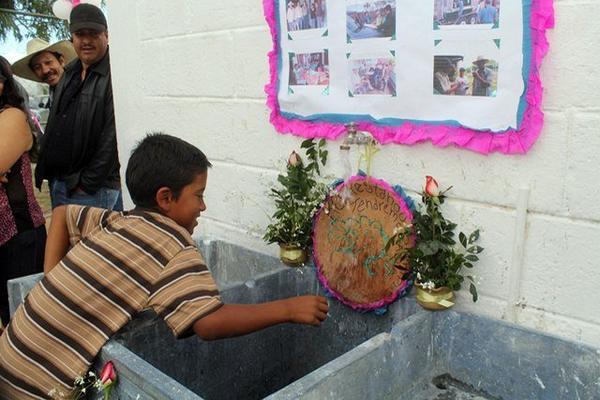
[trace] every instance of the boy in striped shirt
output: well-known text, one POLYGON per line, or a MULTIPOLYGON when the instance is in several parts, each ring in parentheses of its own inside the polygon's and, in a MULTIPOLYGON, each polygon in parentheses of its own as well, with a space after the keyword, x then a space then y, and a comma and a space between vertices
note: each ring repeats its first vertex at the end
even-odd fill
POLYGON ((33 288, 0 338, 0 399, 32 399, 67 398, 72 391, 75 378, 87 372, 103 345, 141 310, 150 307, 166 321, 176 337, 181 338, 195 334, 206 340, 242 335, 284 322, 318 325, 326 318, 328 307, 326 299, 318 296, 303 296, 252 305, 222 303, 215 283, 191 236, 199 216, 206 208, 203 197, 211 164, 200 150, 180 139, 162 134, 151 134, 141 141, 131 154, 126 173, 127 186, 136 208, 128 212, 115 212, 102 209, 72 205, 55 208, 47 241, 44 279, 33 288))

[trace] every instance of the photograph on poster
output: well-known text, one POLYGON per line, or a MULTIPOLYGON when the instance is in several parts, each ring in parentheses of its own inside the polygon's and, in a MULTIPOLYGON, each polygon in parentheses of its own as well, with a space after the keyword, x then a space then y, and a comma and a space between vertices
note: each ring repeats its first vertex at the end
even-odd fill
POLYGON ((364 95, 375 95, 396 96, 396 85, 395 62, 394 58, 389 57, 387 58, 375 58, 349 59, 349 66, 350 86, 349 91, 353 96, 364 95))
POLYGON ((347 35, 350 40, 377 38, 391 38, 395 36, 396 30, 396 0, 379 0, 375 1, 361 0, 347 0, 346 5, 346 19, 347 35))
POLYGON ((442 55, 434 57, 433 80, 433 94, 438 95, 472 96, 495 97, 497 92, 498 66, 497 61, 481 56, 474 58, 461 55, 442 55))
POLYGON ((286 16, 288 31, 295 31, 324 28, 326 25, 326 0, 287 0, 286 16))
POLYGON ((497 24, 499 21, 500 5, 500 0, 435 0, 434 5, 434 22, 440 25, 482 25, 497 24))
POLYGON ((289 53, 289 71, 289 86, 325 86, 329 85, 329 69, 328 50, 323 50, 325 51, 314 53, 303 53, 301 54, 289 53))

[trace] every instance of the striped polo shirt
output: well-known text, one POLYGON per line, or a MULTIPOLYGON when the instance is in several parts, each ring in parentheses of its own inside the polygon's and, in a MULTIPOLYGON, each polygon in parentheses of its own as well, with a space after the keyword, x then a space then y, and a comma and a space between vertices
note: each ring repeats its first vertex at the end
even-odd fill
POLYGON ((32 289, 0 338, 0 397, 10 400, 60 398, 61 394, 69 395, 73 388, 75 378, 87 372, 105 342, 131 320, 142 309, 151 308, 164 319, 176 337, 186 337, 192 334, 192 326, 195 321, 218 309, 222 305, 216 285, 189 233, 172 220, 160 214, 146 211, 112 212, 103 209, 70 205, 67 209, 67 225, 71 247, 68 253, 59 264, 32 289))

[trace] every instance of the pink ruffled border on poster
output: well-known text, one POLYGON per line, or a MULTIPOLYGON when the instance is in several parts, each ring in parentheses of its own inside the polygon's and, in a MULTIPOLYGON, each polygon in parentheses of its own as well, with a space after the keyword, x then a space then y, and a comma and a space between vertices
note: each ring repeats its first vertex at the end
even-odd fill
MULTIPOLYGON (((332 294, 338 300, 356 310, 371 311, 386 306, 392 303, 409 288, 409 281, 403 281, 401 285, 390 295, 376 302, 364 304, 353 303, 331 288, 327 279, 322 273, 322 265, 317 255, 319 243, 315 239, 315 233, 313 229, 313 257, 317 272, 318 278, 324 288, 332 294)), ((341 183, 334 189, 339 192, 346 186, 353 184, 354 182, 367 180, 381 187, 388 192, 400 207, 401 211, 406 217, 407 222, 411 224, 413 217, 411 211, 402 197, 385 181, 371 177, 365 176, 353 176, 346 182, 341 183)), ((325 207, 322 207, 315 216, 315 222, 319 219, 325 207)))
MULTIPOLYGON (((545 31, 554 27, 554 15, 553 0, 532 0, 530 21, 531 51, 531 62, 527 88, 525 95, 526 106, 519 129, 510 129, 501 133, 495 133, 454 126, 443 125, 404 123, 398 126, 384 126, 366 122, 357 123, 358 129, 370 132, 381 144, 396 143, 410 145, 429 140, 435 145, 441 147, 453 145, 484 154, 499 152, 506 154, 524 154, 532 147, 540 134, 543 126, 543 113, 541 109, 543 89, 539 76, 539 69, 549 47, 545 31)), ((270 28, 273 42, 273 48, 268 55, 270 67, 270 82, 264 87, 267 94, 267 105, 271 110, 270 121, 279 133, 290 133, 308 138, 318 137, 335 140, 345 133, 345 127, 341 124, 314 122, 286 118, 281 115, 277 98, 278 83, 278 35, 274 0, 263 0, 265 18, 270 28)))

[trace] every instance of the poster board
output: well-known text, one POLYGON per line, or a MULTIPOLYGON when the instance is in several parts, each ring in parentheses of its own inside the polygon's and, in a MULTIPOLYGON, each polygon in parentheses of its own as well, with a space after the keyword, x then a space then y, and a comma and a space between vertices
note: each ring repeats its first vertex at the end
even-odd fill
POLYGON ((548 48, 544 32, 553 25, 553 0, 264 0, 265 15, 271 29, 273 49, 269 55, 271 79, 266 87, 272 122, 277 131, 308 137, 337 138, 345 132, 344 123, 355 122, 360 130, 367 130, 381 143, 411 144, 428 140, 439 146, 453 145, 480 152, 524 153, 532 146, 542 129, 541 86, 537 71, 548 48))
MULTIPOLYGON (((396 260, 390 252, 385 250, 385 245, 395 229, 402 227, 412 222, 412 213, 402 197, 384 181, 364 176, 355 176, 336 187, 335 194, 329 196, 315 217, 313 228, 313 239, 314 259, 320 281, 336 298, 355 309, 366 310, 373 310, 389 304, 405 293, 410 286, 410 282, 402 279, 408 268, 405 260, 396 260)), ((405 246, 412 246, 412 241, 407 239, 405 246)))

